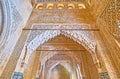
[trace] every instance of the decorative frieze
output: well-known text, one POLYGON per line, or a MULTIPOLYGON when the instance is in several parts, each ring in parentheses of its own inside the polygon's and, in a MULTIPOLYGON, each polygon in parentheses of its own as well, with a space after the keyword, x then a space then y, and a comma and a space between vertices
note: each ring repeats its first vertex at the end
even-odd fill
POLYGON ((62 3, 54 2, 51 3, 47 2, 41 2, 36 5, 36 9, 86 9, 85 3, 84 5, 82 2, 60 2, 62 3))

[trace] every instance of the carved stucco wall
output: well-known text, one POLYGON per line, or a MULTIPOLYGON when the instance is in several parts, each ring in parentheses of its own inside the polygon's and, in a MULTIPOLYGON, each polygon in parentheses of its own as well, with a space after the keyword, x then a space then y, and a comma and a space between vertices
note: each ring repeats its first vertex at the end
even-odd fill
MULTIPOLYGON (((62 52, 60 52, 58 53, 58 51, 53 51, 51 52, 51 51, 49 51, 47 52, 45 51, 45 52, 38 52, 41 53, 41 58, 40 57, 41 65, 43 65, 48 60, 57 54, 65 54, 73 58, 73 59, 76 59, 74 62, 77 62, 77 60, 78 60, 78 62, 80 62, 80 59, 77 59, 77 57, 72 52, 69 52, 67 51, 66 53, 62 51, 62 52), (73 57, 74 57, 74 58, 73 57)), ((54 46, 53 47, 50 46, 50 48, 47 47, 47 49, 44 48, 43 49, 40 49, 40 50, 69 50, 69 49, 65 49, 65 47, 62 48, 62 47, 60 48, 60 47, 54 47, 54 46)), ((28 51, 28 55, 30 58, 27 58, 27 59, 30 59, 32 55, 32 54, 30 54, 30 52, 28 51)), ((26 65, 28 65, 28 60, 25 62, 25 69, 27 67, 26 65)), ((38 40, 36 44, 40 42, 38 40)), ((69 38, 66 36, 69 40, 70 38, 69 38)), ((52 38, 51 39, 54 39, 55 37, 52 38)), ((42 46, 43 44, 39 45, 42 46)), ((49 63, 49 65, 52 63, 49 63)), ((48 33, 50 33, 49 31, 48 33)), ((66 41, 65 39, 64 41, 66 41)), ((20 66, 20 64, 18 66, 20 66)), ((29 49, 29 46, 28 49, 29 49)), ((78 53, 78 52, 75 52, 78 53)), ((41 38, 42 39, 42 37, 41 38)), ((57 62, 57 60, 56 61, 57 62)), ((71 60, 71 61, 73 61, 71 60)), ((34 35, 34 34, 33 35, 34 35)), ((38 34, 39 35, 39 34, 38 34)), ((44 35, 43 36, 44 36, 44 35)), ((48 35, 49 36, 49 35, 48 35)), ((35 38, 35 37, 34 38, 35 38)), ((50 39, 50 38, 49 38, 50 39)), ((34 39, 33 39, 34 40, 34 39)), ((62 39, 63 40, 63 39, 62 39)), ((59 41, 60 41, 60 40, 59 41)), ((44 42, 45 43, 45 42, 44 42)), ((39 50, 39 49, 38 50, 39 50)), ((32 52, 33 53, 33 52, 32 52)), ((30 61, 29 61, 30 62, 30 61)), ((18 67, 17 67, 18 68, 18 67)), ((26 78, 27 79, 27 78, 26 78)))
MULTIPOLYGON (((111 0, 96 0, 98 1, 94 0, 87 0, 88 4, 89 4, 88 8, 90 9, 90 12, 95 19, 97 19, 101 14, 104 10, 111 0)), ((116 0, 114 0, 114 1, 115 1, 116 0)))
POLYGON ((118 0, 111 0, 110 4, 108 5, 98 20, 100 23, 101 21, 101 25, 102 24, 107 27, 104 28, 107 28, 110 33, 115 36, 119 37, 120 35, 119 20, 120 22, 120 1, 118 0))
POLYGON ((61 25, 57 24, 59 25, 33 25, 33 28, 31 29, 38 29, 38 31, 36 30, 32 30, 30 35, 29 36, 27 43, 29 44, 28 46, 30 50, 29 51, 33 52, 37 47, 50 39, 55 37, 56 36, 60 35, 61 34, 62 34, 68 37, 73 39, 75 41, 81 44, 88 50, 91 52, 95 52, 96 50, 96 44, 93 38, 91 33, 88 31, 83 31, 84 29, 88 30, 89 29, 89 25, 85 24, 87 25, 83 24, 79 25, 78 24, 74 25, 75 24, 71 25, 70 24, 66 25, 61 25), (78 29, 82 29, 81 31, 78 29), (47 30, 48 29, 50 30, 47 30), (76 30, 77 29, 79 30, 76 30))
MULTIPOLYGON (((109 45, 113 45, 111 46, 113 47, 107 46, 110 50, 113 50, 113 52, 110 51, 109 54, 113 55, 112 56, 110 59, 112 60, 112 58, 115 65, 116 63, 116 68, 119 68, 120 68, 119 62, 119 58, 120 50, 119 51, 120 47, 119 48, 120 40, 120 28, 117 26, 119 26, 120 14, 120 1, 118 0, 111 0, 110 2, 103 12, 98 19, 97 22, 99 25, 101 30, 104 34, 108 40, 109 45), (111 39, 108 39, 109 38, 111 39)), ((120 72, 118 71, 117 70, 119 70, 120 70, 120 69, 116 69, 116 71, 118 72, 115 74, 118 74, 118 79, 120 78, 119 73, 120 75, 120 72)), ((112 77, 110 74, 111 78, 112 78, 112 77)), ((108 72, 110 71, 109 69, 108 72)))
MULTIPOLYGON (((28 60, 33 52, 41 45, 48 41, 49 40, 55 37, 60 35, 61 34, 66 36, 67 37, 72 39, 78 43, 82 45, 90 52, 93 57, 93 59, 95 64, 97 60, 96 59, 95 55, 94 55, 96 51, 96 44, 93 38, 91 33, 88 31, 83 31, 83 29, 88 29, 88 25, 69 25, 71 24, 65 25, 59 25, 61 24, 55 25, 46 25, 42 24, 44 25, 33 25, 32 29, 33 29, 29 34, 29 36, 27 40, 25 45, 27 45, 27 50, 28 48, 27 54, 27 58, 26 62, 27 64, 28 60), (82 29, 82 31, 78 31, 74 29, 82 29), (34 29, 38 29, 39 30, 34 30, 34 29)), ((24 50, 23 48, 23 50, 24 52, 21 53, 24 53, 25 52, 24 50)), ((50 56, 52 56, 51 54, 50 56)))
MULTIPOLYGON (((31 12, 32 8, 31 4, 30 3, 29 4, 27 0, 20 3, 19 4, 19 5, 16 5, 19 3, 17 2, 22 0, 14 0, 16 1, 10 0, 1 0, 0 3, 1 7, 2 5, 3 10, 4 11, 0 10, 1 11, 3 12, 0 12, 1 15, 2 13, 2 17, 1 16, 0 19, 1 17, 3 21, 2 27, 1 25, 0 27, 2 32, 0 36, 0 66, 1 72, 2 70, 1 68, 3 68, 2 65, 3 67, 7 62, 7 61, 13 50, 18 38, 20 37, 18 36, 22 33, 21 32, 22 27, 24 27, 31 12), (21 3, 22 5, 23 6, 19 6, 21 3), (6 63, 4 63, 5 61, 6 63)), ((1 19, 0 20, 1 23, 1 19)))
POLYGON ((0 62, 3 62, 1 61, 5 59, 2 58, 6 58, 7 54, 6 56, 7 53, 9 57, 9 53, 8 52, 12 51, 10 50, 14 48, 11 48, 15 46, 12 46, 16 43, 14 41, 17 39, 15 38, 17 31, 21 30, 18 28, 20 27, 17 27, 20 23, 22 21, 22 17, 21 16, 16 8, 16 6, 14 5, 15 4, 6 0, 5 3, 5 7, 8 7, 5 9, 7 12, 6 16, 5 14, 6 18, 2 18, 8 21, 7 22, 5 26, 4 24, 3 33, 1 36, 0 45, 1 43, 0 50, 0 54, 1 58, 0 56, 0 62))
MULTIPOLYGON (((60 23, 58 24, 63 23, 68 23, 68 24, 73 22, 76 23, 81 23, 85 22, 89 23, 92 21, 87 19, 89 17, 89 13, 86 12, 86 10, 76 10, 78 9, 68 10, 65 9, 61 10, 38 10, 34 9, 32 12, 31 16, 30 17, 27 26, 26 24, 26 28, 29 28, 27 29, 31 28, 32 24, 35 23, 40 23, 38 24, 43 23, 60 23), (85 18, 84 20, 83 18, 84 16, 85 18), (44 19, 39 19, 42 18, 44 19), (80 18, 81 16, 82 18, 80 18), (64 17, 61 17, 62 16, 64 17), (76 18, 77 17, 79 18, 76 18)), ((15 68, 20 55, 22 50, 23 50, 23 46, 25 45, 25 41, 29 32, 29 30, 25 30, 23 29, 21 36, 19 39, 19 40, 16 45, 14 50, 10 58, 8 63, 7 64, 7 65, 4 70, 2 74, 1 78, 9 78, 11 77, 13 72, 15 68), (19 41, 19 45, 18 43, 19 41), (9 73, 9 77, 8 75, 9 73)))
MULTIPOLYGON (((17 49, 17 52, 15 52, 15 54, 19 52, 17 49)), ((39 14, 39 12, 38 13, 39 14)), ((39 18, 39 17, 37 16, 39 18)), ((38 21, 38 19, 37 20, 38 21)), ((42 11, 41 11, 42 12, 42 11)), ((33 19, 34 20, 34 19, 33 19)), ((51 20, 51 19, 50 19, 51 20)), ((18 44, 19 44, 19 43, 18 44)), ((18 46, 18 45, 17 45, 18 46)), ((18 47, 19 48, 19 47, 18 47)), ((13 61, 14 62, 14 61, 13 61)), ((13 66, 14 66, 14 65, 13 66)), ((7 70, 6 70, 7 71, 7 70)), ((5 74, 6 74, 6 73, 5 74)), ((7 76, 8 76, 8 75, 7 76)))
MULTIPOLYGON (((27 44, 27 54, 26 59, 24 63, 26 64, 24 65, 28 64, 29 59, 31 56, 34 51, 35 53, 35 51, 38 47, 42 45, 49 40, 54 38, 60 35, 60 34, 64 35, 68 38, 72 39, 78 43, 84 46, 91 54, 93 58, 95 64, 97 62, 97 58, 95 56, 96 48, 96 44, 93 38, 91 33, 88 31, 83 31, 84 29, 88 29, 89 27, 89 25, 85 24, 68 24, 64 25, 56 24, 52 25, 54 24, 45 25, 47 24, 34 24, 29 33, 29 35, 25 44, 26 47, 27 44), (79 30, 80 28, 81 30, 81 31, 79 30)), ((41 55, 46 57, 42 57, 42 60, 45 60, 40 62, 43 64, 49 57, 48 56, 49 54, 50 57, 56 55, 54 54, 58 54, 56 53, 47 54, 44 53, 44 55, 41 55), (45 56, 46 54, 47 56, 45 56)), ((21 53, 21 55, 18 63, 16 67, 17 67, 15 71, 18 71, 19 69, 19 65, 21 64, 21 60, 23 56, 24 58, 24 54, 25 50, 24 47, 21 53)))

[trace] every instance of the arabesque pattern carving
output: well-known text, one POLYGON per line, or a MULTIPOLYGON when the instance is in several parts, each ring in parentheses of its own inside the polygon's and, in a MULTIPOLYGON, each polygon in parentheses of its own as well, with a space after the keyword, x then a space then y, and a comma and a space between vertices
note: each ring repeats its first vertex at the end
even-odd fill
POLYGON ((114 35, 114 36, 118 36, 120 33, 119 31, 120 29, 118 26, 118 23, 120 19, 120 1, 118 0, 111 0, 111 2, 107 7, 103 13, 102 12, 101 18, 107 23, 108 27, 107 28, 109 29, 110 33, 114 35), (119 32, 119 33, 118 34, 118 32, 119 32))
POLYGON ((19 25, 22 20, 22 18, 15 5, 13 5, 15 4, 11 2, 10 7, 11 5, 11 16, 12 14, 11 18, 12 16, 11 20, 12 24, 11 22, 12 26, 11 27, 11 32, 15 32, 17 28, 18 25, 19 27, 19 25))
POLYGON ((34 28, 31 29, 38 30, 40 30, 37 32, 36 30, 36 36, 33 34, 31 35, 29 36, 31 39, 28 38, 28 42, 29 46, 28 44, 29 49, 28 49, 31 53, 37 49, 37 47, 48 41, 48 40, 53 38, 61 34, 62 34, 72 39, 80 44, 82 44, 87 50, 91 52, 95 52, 96 48, 96 44, 93 38, 92 37, 91 33, 88 31, 80 31, 80 29, 85 30, 83 29, 88 29, 86 24, 86 26, 84 25, 61 25, 55 26, 57 25, 53 26, 49 26, 43 29, 42 27, 45 27, 43 24, 41 28, 39 25, 34 28), (33 36, 31 36, 34 35, 34 37, 35 38, 32 38, 33 36), (41 31, 42 29, 42 32, 39 32, 41 31), (44 33, 43 31, 44 29, 44 33))

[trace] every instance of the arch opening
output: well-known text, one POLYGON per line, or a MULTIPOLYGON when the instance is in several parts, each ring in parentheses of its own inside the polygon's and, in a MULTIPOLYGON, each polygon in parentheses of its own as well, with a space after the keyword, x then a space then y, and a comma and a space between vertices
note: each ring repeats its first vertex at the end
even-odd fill
POLYGON ((53 68, 50 73, 48 78, 46 79, 70 79, 70 74, 67 69, 62 66, 62 65, 59 64, 53 68))
MULTIPOLYGON (((69 70, 67 65, 67 68, 66 65, 70 63, 66 63, 68 62, 71 62, 72 64, 73 70, 71 70, 72 75, 73 76, 69 78, 72 79, 78 79, 84 77, 90 77, 87 74, 91 72, 85 68, 83 68, 79 68, 82 69, 82 70, 79 70, 78 69, 77 67, 76 69, 76 65, 78 64, 79 67, 82 67, 80 63, 77 63, 77 62, 75 59, 76 58, 83 58, 78 56, 84 56, 84 58, 86 58, 85 55, 89 55, 88 56, 87 58, 90 58, 91 62, 89 61, 89 65, 91 63, 92 66, 93 63, 90 53, 87 51, 82 51, 74 52, 72 51, 70 52, 74 54, 72 54, 68 53, 68 51, 60 51, 61 49, 65 50, 72 49, 72 48, 68 46, 74 46, 73 44, 69 45, 67 45, 63 46, 63 43, 66 43, 70 41, 68 40, 70 40, 75 43, 77 44, 79 43, 76 43, 73 39, 69 38, 64 35, 62 35, 62 38, 60 38, 58 37, 62 34, 58 34, 60 35, 55 36, 52 38, 48 40, 41 45, 40 46, 39 44, 40 48, 38 47, 36 51, 39 50, 40 50, 41 55, 42 53, 43 58, 40 58, 40 61, 39 62, 43 61, 41 59, 46 60, 43 64, 41 63, 40 62, 40 67, 43 67, 39 69, 41 70, 38 72, 41 72, 37 74, 39 74, 39 78, 37 79, 50 79, 52 77, 53 78, 55 77, 57 79, 57 78, 59 79, 59 75, 58 77, 52 76, 51 77, 51 72, 53 74, 55 74, 55 72, 51 70, 54 68, 55 68, 56 65, 60 64, 66 68, 68 70, 69 70), (65 56, 68 56, 71 58, 71 59, 68 58, 67 60, 67 57, 59 56, 65 54, 65 56), (59 45, 57 46, 53 43, 56 43, 59 45), (82 72, 83 70, 83 69, 86 69, 85 70, 86 71, 82 72), (75 60, 76 62, 74 62, 73 64, 73 60, 75 60), (48 71, 49 73, 48 75, 44 75, 47 74, 48 71), (43 49, 46 49, 45 52, 43 49), (61 48, 61 46, 62 45, 63 48, 61 48), (67 46, 68 49, 65 48, 67 46), (73 56, 69 56, 69 55, 69 54, 71 55, 73 56), (59 42, 61 45, 58 44, 59 42), (83 54, 83 55, 80 54, 84 53, 83 54), (70 61, 65 61, 68 60, 70 61), (40 49, 41 47, 42 49, 40 49), (81 73, 79 73, 80 71, 81 73), (60 40, 57 40, 58 39, 60 40), (63 38, 63 41, 62 40, 63 38), (53 50, 55 51, 52 51, 53 50), (62 52, 64 53, 61 53, 62 52), (74 57, 75 56, 77 57, 74 57)), ((86 62, 85 60, 87 59, 83 59, 84 60, 84 64, 86 68, 86 62)), ((92 67, 94 71, 95 70, 97 72, 95 65, 94 68, 92 67)), ((76 50, 80 45, 79 46, 75 45, 76 46, 77 46, 76 50)), ((80 61, 81 59, 76 59, 80 61)), ((93 78, 93 74, 91 74, 92 76, 93 78)))

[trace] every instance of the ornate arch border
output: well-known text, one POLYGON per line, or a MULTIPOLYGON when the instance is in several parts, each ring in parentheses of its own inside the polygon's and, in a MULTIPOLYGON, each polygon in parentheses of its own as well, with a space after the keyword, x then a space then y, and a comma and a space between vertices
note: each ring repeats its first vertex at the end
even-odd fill
MULTIPOLYGON (((47 79, 49 78, 49 75, 52 70, 53 69, 57 66, 59 65, 63 66, 66 70, 67 69, 69 73, 72 72, 68 70, 70 69, 66 67, 62 62, 58 62, 59 63, 55 63, 53 66, 52 64, 52 68, 51 66, 49 70, 48 71, 48 75, 47 73, 48 77, 47 79)), ((71 68, 70 64, 69 67, 71 68)))
POLYGON ((28 49, 30 53, 31 53, 37 49, 38 47, 39 46, 51 39, 61 34, 66 36, 67 37, 72 39, 78 43, 82 45, 91 53, 95 53, 96 46, 95 42, 93 45, 91 42, 91 44, 87 44, 85 40, 79 35, 77 34, 79 33, 74 32, 64 31, 56 30, 52 31, 48 30, 48 31, 43 32, 39 35, 36 36, 28 45, 28 49), (88 46, 92 44, 93 46, 88 46))
POLYGON ((95 53, 96 51, 96 43, 93 42, 93 45, 91 42, 90 44, 85 41, 87 39, 83 39, 81 35, 83 34, 80 33, 75 31, 69 32, 71 31, 61 30, 48 30, 41 33, 41 34, 36 36, 31 42, 27 44, 28 46, 28 52, 30 57, 31 53, 35 51, 38 47, 46 42, 51 39, 61 34, 66 36, 67 37, 72 39, 79 44, 80 44, 84 47, 85 47, 86 50, 90 52, 94 62, 95 64, 97 62, 97 58, 95 53))

